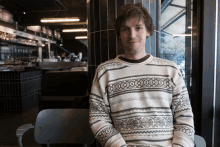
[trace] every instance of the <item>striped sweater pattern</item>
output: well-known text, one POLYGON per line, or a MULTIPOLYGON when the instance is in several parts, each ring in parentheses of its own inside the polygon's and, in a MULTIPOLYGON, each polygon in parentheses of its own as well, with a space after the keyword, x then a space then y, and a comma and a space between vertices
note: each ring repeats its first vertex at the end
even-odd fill
POLYGON ((147 53, 147 60, 135 60, 138 62, 130 62, 133 60, 126 60, 119 55, 114 59, 104 62, 97 67, 93 81, 89 102, 90 102, 89 120, 90 126, 96 138, 103 147, 121 147, 125 146, 134 147, 151 147, 155 146, 176 147, 194 147, 194 123, 192 110, 187 90, 183 78, 177 65, 172 61, 167 60, 155 57, 147 53))

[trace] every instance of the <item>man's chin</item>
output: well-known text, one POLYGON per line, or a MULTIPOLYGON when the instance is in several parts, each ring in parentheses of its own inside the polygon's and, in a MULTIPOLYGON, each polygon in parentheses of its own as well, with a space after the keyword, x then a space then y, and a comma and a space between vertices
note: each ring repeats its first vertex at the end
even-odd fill
POLYGON ((127 50, 125 53, 132 56, 137 54, 139 52, 132 50, 127 50))
POLYGON ((125 50, 131 53, 136 53, 138 50, 139 49, 133 48, 128 48, 125 50))

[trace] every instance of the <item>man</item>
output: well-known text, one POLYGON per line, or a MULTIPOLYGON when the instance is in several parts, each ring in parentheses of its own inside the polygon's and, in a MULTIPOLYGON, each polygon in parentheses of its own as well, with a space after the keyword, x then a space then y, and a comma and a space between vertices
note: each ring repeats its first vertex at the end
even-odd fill
POLYGON ((102 146, 109 147, 117 147, 130 146, 134 147, 141 146, 189 147, 194 147, 194 126, 193 115, 188 95, 188 92, 180 72, 175 63, 167 60, 158 58, 146 53, 145 48, 146 38, 152 34, 154 30, 152 19, 146 9, 139 4, 129 4, 122 7, 119 12, 115 27, 122 44, 125 51, 125 55, 120 55, 113 59, 100 64, 96 70, 90 96, 90 118, 89 120, 91 128, 96 138, 102 146))

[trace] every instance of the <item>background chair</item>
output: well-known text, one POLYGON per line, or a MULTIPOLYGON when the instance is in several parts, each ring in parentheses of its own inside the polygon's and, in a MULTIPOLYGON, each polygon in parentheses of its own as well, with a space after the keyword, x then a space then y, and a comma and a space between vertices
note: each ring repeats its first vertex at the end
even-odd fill
POLYGON ((36 120, 35 127, 31 124, 26 124, 19 127, 16 132, 16 136, 18 137, 18 141, 19 147, 23 147, 22 141, 22 137, 25 132, 32 128, 34 128, 34 134, 36 142, 40 144, 45 144, 49 147, 50 144, 85 144, 86 147, 88 143, 89 144, 93 144, 95 140, 95 138, 90 128, 89 123, 89 110, 87 109, 47 109, 39 112, 36 120))

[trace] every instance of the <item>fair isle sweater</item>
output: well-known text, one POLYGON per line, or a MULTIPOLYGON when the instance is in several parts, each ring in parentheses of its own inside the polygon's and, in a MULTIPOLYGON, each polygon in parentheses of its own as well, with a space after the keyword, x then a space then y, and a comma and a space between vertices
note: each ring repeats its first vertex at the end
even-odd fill
POLYGON ((104 62, 97 67, 92 86, 90 97, 90 105, 89 120, 90 126, 96 138, 103 147, 120 147, 124 146, 135 147, 157 146, 174 147, 194 147, 194 123, 192 110, 187 89, 179 69, 175 63, 171 61, 155 57, 147 53, 147 56, 138 60, 131 60, 118 56, 114 59, 104 62))

